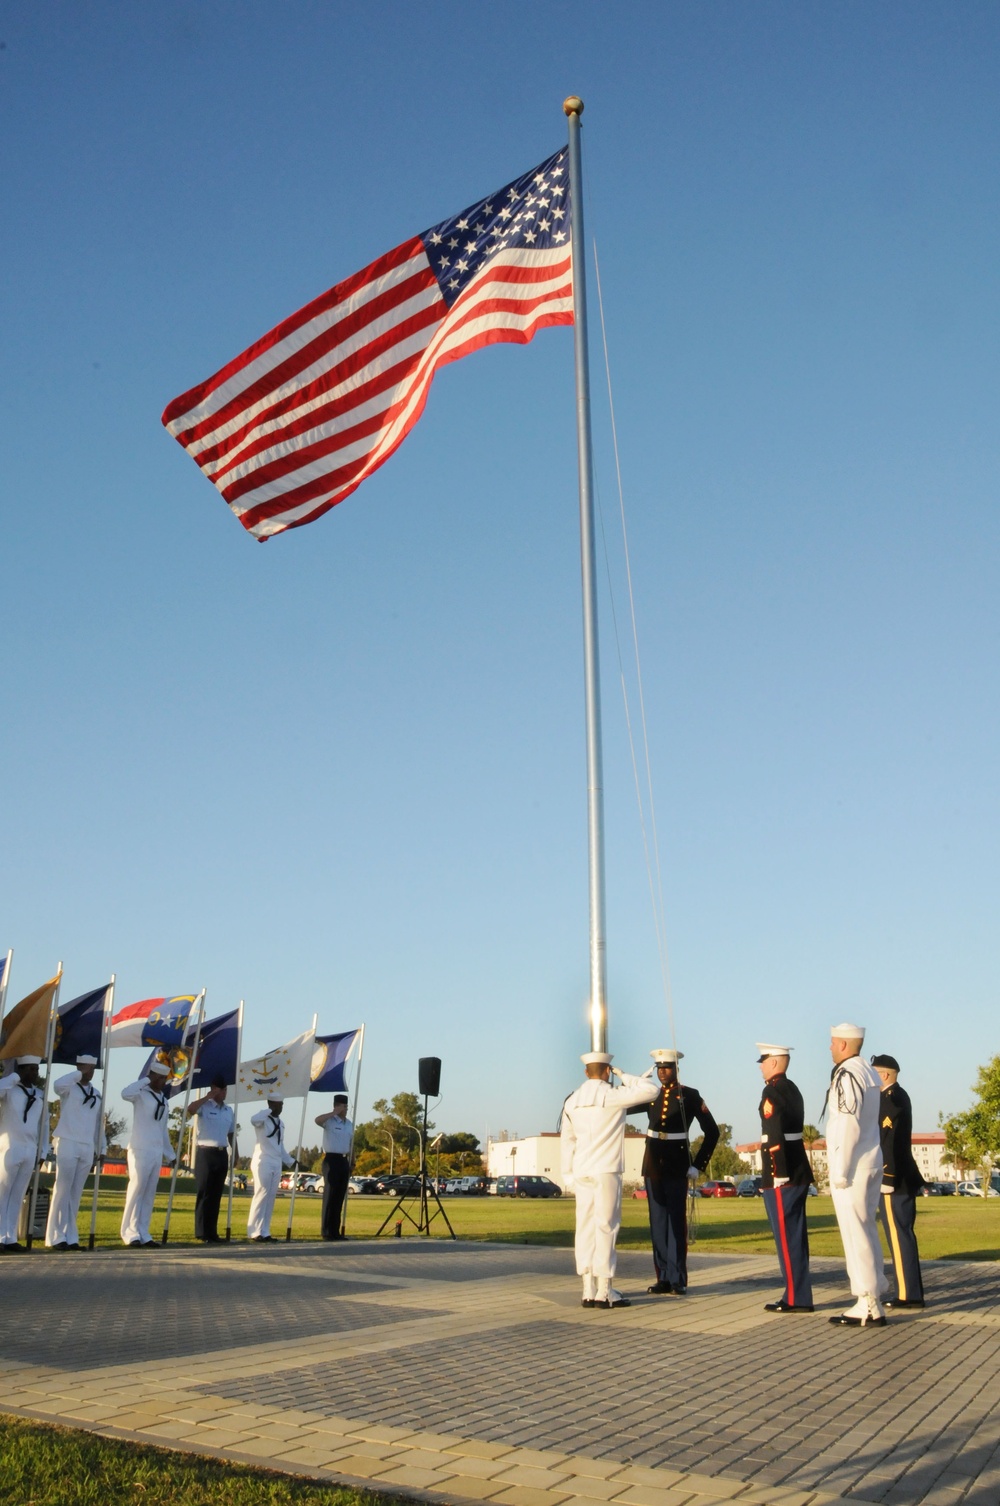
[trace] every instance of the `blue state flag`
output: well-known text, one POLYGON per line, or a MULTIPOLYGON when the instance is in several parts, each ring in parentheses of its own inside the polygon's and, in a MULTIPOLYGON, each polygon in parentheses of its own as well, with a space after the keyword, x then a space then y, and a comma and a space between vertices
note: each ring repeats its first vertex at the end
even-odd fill
POLYGON ((346 1061, 360 1030, 356 1029, 343 1033, 316 1037, 311 1066, 309 1091, 324 1092, 346 1092, 346 1061))
POLYGON ((55 1039, 52 1060, 57 1063, 74 1064, 79 1054, 88 1054, 97 1058, 99 1066, 103 1065, 100 1060, 105 1004, 109 985, 105 984, 60 1006, 56 1014, 55 1039))
POLYGON ((169 1048, 182 1047, 189 1021, 197 996, 187 996, 176 996, 162 1000, 148 1014, 142 1026, 141 1044, 169 1048))
MULTIPOLYGON (((229 1086, 236 1083, 238 1063, 238 1033, 239 1009, 205 1022, 201 1028, 196 1062, 192 1082, 193 1087, 210 1087, 214 1078, 221 1076, 229 1086)), ((193 1032, 189 1031, 187 1043, 193 1050, 194 1040, 193 1032)))

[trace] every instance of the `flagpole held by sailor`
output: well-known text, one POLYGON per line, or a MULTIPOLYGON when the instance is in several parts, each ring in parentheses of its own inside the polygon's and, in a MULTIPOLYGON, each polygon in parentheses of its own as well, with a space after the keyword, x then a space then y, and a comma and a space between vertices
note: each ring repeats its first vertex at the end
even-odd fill
POLYGON ((247 1234, 249 1239, 256 1242, 271 1242, 271 1219, 282 1170, 298 1164, 285 1147, 283 1141, 284 1126, 281 1117, 284 1099, 276 1094, 268 1100, 267 1107, 253 1115, 250 1122, 255 1132, 256 1142, 251 1159, 251 1174, 255 1186, 248 1217, 247 1234))
POLYGON ((165 1090, 170 1070, 169 1063, 154 1058, 148 1065, 145 1075, 122 1090, 121 1098, 132 1105, 133 1121, 127 1155, 129 1178, 121 1229, 121 1240, 129 1247, 156 1248, 150 1233, 150 1223, 162 1164, 173 1164, 176 1157, 169 1138, 168 1099, 165 1090))
POLYGON ((54 1090, 60 1101, 59 1116, 54 1133, 56 1172, 45 1236, 46 1245, 58 1251, 81 1250, 77 1221, 85 1183, 98 1155, 103 1157, 106 1151, 102 1095, 93 1085, 92 1080, 98 1063, 97 1056, 81 1052, 76 1059, 76 1070, 56 1080, 54 1090))
POLYGON ((610 1085, 612 1056, 605 1052, 590 1052, 581 1056, 587 1079, 564 1103, 561 1126, 562 1169, 565 1190, 574 1192, 576 1201, 575 1253, 577 1273, 582 1278, 584 1307, 609 1309, 631 1305, 613 1285, 616 1263, 616 1243, 621 1221, 622 1182, 624 1170, 624 1135, 628 1109, 653 1101, 659 1088, 646 1076, 638 1077, 616 1070, 620 1086, 610 1085))
POLYGON ((17 1057, 15 1070, 0 1080, 0 1253, 18 1253, 26 1249, 18 1240, 18 1226, 22 1204, 37 1161, 45 1159, 48 1153, 48 1130, 45 1097, 39 1078, 40 1055, 25 1054, 17 1057))
POLYGON ((851 1327, 885 1326, 885 1315, 881 1300, 888 1288, 876 1222, 883 1168, 879 1123, 879 1112, 882 1083, 876 1071, 860 1055, 865 1028, 844 1022, 831 1028, 830 1050, 834 1065, 827 1101, 827 1153, 831 1193, 841 1235, 852 1294, 858 1299, 852 1307, 829 1321, 835 1325, 851 1327))

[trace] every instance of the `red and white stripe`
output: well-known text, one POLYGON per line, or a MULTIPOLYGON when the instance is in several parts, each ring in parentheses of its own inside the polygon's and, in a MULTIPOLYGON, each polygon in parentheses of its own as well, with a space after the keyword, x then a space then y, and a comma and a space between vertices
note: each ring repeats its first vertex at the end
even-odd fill
POLYGON ((487 261, 449 310, 419 237, 412 238, 332 289, 277 326, 210 379, 174 400, 163 413, 164 425, 198 463, 247 530, 260 540, 312 521, 344 499, 392 454, 422 414, 434 373, 442 366, 495 342, 528 343, 539 328, 573 323, 571 254, 568 246, 543 250, 508 248, 487 261))
POLYGON ((109 1033, 111 1047, 136 1047, 143 1045, 142 1036, 143 1030, 151 1013, 161 1008, 166 1001, 164 997, 142 1000, 126 1006, 113 1013, 109 1033))

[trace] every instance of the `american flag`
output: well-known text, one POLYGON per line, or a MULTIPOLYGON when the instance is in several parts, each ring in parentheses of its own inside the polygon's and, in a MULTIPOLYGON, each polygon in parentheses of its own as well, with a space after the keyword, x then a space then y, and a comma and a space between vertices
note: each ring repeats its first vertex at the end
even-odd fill
POLYGON ((528 343, 540 327, 573 324, 569 186, 565 148, 492 195, 395 248, 282 322, 212 377, 175 399, 163 413, 163 423, 198 463, 247 530, 260 540, 312 521, 348 496, 393 453, 422 413, 435 372, 441 366, 494 342, 528 343))

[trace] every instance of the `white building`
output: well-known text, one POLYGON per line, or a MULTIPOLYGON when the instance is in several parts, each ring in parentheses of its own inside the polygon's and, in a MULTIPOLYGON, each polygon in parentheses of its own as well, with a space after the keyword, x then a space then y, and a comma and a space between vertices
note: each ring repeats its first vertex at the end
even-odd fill
MULTIPOLYGON (((946 1157, 944 1147, 945 1136, 943 1132, 914 1133, 911 1140, 913 1155, 919 1170, 926 1181, 960 1180, 960 1174, 946 1157)), ((821 1138, 806 1148, 818 1185, 824 1185, 827 1180, 826 1138, 821 1138)), ((734 1146, 737 1153, 750 1164, 755 1174, 759 1175, 762 1169, 760 1140, 734 1146)))
MULTIPOLYGON (((545 1175, 562 1187, 563 1183, 561 1148, 561 1138, 556 1132, 545 1132, 539 1135, 510 1140, 488 1140, 486 1158, 488 1176, 494 1177, 514 1175, 545 1175)), ((641 1132, 632 1132, 630 1126, 625 1135, 625 1183, 630 1184, 641 1183, 641 1166, 646 1136, 641 1132)))

